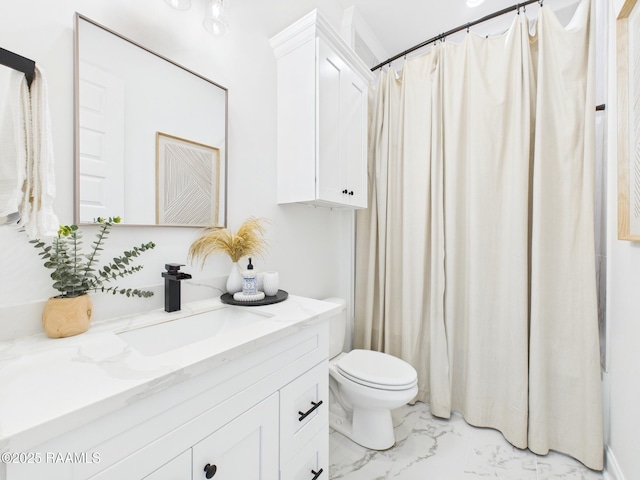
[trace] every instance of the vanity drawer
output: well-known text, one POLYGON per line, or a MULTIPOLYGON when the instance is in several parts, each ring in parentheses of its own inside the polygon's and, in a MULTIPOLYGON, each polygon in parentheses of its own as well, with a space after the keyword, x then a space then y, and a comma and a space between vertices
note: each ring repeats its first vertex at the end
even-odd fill
POLYGON ((281 469, 280 480, 329 480, 329 462, 328 453, 329 445, 328 428, 325 427, 306 445, 296 453, 292 459, 285 465, 281 469))
POLYGON ((282 388, 280 392, 280 418, 281 422, 280 439, 280 455, 281 465, 285 464, 296 454, 301 445, 305 445, 324 428, 328 425, 328 361, 324 360, 282 388))

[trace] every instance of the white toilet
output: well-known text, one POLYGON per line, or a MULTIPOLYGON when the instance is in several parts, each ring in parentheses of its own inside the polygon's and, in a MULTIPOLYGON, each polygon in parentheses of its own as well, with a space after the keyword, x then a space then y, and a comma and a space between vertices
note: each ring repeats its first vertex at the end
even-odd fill
POLYGON ((343 309, 330 320, 330 350, 329 371, 330 403, 329 414, 331 427, 364 447, 375 450, 384 450, 394 446, 395 440, 391 414, 391 410, 400 407, 414 398, 418 391, 416 370, 406 362, 389 354, 366 350, 354 350, 348 353, 342 352, 347 326, 346 301, 338 298, 330 298, 325 301, 342 305, 343 309))

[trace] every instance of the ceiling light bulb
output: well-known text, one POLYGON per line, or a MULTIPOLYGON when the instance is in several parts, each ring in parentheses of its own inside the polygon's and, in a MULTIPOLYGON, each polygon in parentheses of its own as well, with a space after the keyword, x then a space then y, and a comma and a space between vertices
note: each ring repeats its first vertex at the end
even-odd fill
POLYGON ((164 0, 167 4, 174 8, 178 10, 186 10, 190 8, 191 4, 191 0, 164 0))
POLYGON ((207 18, 203 21, 203 25, 206 30, 211 34, 216 37, 220 37, 226 34, 228 30, 228 26, 227 22, 222 19, 207 18))
POLYGON ((228 23, 226 17, 226 8, 228 0, 205 0, 205 5, 203 25, 206 30, 214 36, 219 37, 224 35, 228 30, 228 23))

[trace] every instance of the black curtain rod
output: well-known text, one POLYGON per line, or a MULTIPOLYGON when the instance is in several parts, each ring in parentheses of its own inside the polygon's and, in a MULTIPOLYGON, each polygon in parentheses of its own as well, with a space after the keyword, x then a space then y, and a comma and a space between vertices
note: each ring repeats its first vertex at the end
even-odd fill
POLYGON ((35 72, 35 61, 29 59, 2 48, 0 46, 0 64, 21 72, 25 74, 29 87, 33 80, 35 72))
POLYGON ((476 25, 519 9, 527 5, 534 3, 538 3, 543 4, 543 0, 528 0, 511 6, 495 12, 479 19, 465 24, 438 35, 406 50, 371 68, 372 72, 414 51, 424 47, 432 43, 469 28, 476 25))

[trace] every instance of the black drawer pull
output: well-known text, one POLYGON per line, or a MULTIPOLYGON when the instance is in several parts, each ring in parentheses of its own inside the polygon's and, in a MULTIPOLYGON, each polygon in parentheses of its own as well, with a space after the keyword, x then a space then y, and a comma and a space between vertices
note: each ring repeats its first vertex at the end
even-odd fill
POLYGON ((211 479, 216 473, 217 469, 216 465, 207 464, 204 468, 205 475, 207 479, 211 479))
POLYGON ((323 471, 322 467, 318 472, 311 470, 311 473, 315 475, 314 476, 311 480, 317 480, 323 472, 323 471))
POLYGON ((298 411, 299 416, 300 414, 299 421, 305 420, 304 419, 320 406, 323 402, 321 399, 318 403, 311 401, 312 407, 308 411, 303 413, 304 412, 298 411))

